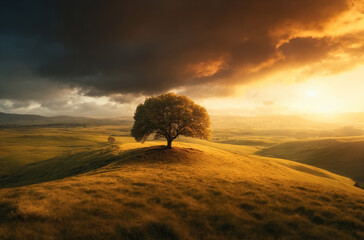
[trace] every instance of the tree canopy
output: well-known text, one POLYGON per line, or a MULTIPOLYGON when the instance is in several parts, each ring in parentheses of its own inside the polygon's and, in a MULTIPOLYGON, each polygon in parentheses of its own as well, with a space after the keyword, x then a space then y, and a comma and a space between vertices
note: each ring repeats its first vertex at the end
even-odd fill
POLYGON ((172 148, 172 141, 180 135, 207 140, 210 138, 210 118, 205 108, 195 103, 187 97, 182 95, 179 96, 173 93, 169 93, 154 97, 147 98, 144 103, 140 104, 136 109, 134 116, 134 124, 130 134, 139 142, 144 142, 151 134, 155 134, 156 138, 164 137, 167 141, 167 148, 172 148))

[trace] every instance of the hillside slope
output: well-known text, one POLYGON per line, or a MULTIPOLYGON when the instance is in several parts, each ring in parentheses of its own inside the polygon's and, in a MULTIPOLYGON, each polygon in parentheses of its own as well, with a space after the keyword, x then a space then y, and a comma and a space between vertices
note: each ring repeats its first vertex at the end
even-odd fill
POLYGON ((77 162, 77 157, 67 163, 68 167, 63 167, 68 177, 54 181, 55 172, 49 174, 54 177, 47 179, 40 169, 46 170, 60 163, 59 159, 47 160, 37 166, 33 165, 22 172, 14 173, 1 180, 1 185, 10 187, 14 183, 11 179, 17 174, 25 180, 22 187, 0 189, 0 235, 4 239, 204 239, 274 239, 278 238, 291 239, 359 239, 364 237, 364 192, 352 186, 351 180, 314 167, 283 160, 236 154, 214 148, 196 144, 178 143, 174 149, 166 150, 150 142, 144 145, 136 144, 122 144, 116 149, 104 150, 102 158, 94 158, 95 154, 90 154, 89 162, 85 154, 82 161, 77 162), (27 185, 31 176, 43 176, 42 183, 27 185), (90 167, 81 172, 72 172, 72 167, 81 164, 90 167), (105 160, 107 164, 99 164, 105 160))
POLYGON ((16 168, 8 173, 0 175, 0 187, 12 187, 21 186, 60 179, 84 173, 104 166, 119 159, 118 155, 117 147, 113 146, 107 146, 105 147, 101 147, 96 150, 69 154, 64 154, 47 160, 35 162, 27 165, 16 168))
POLYGON ((263 156, 283 158, 318 167, 350 178, 362 184, 364 183, 364 141, 363 137, 356 137, 352 138, 338 138, 296 141, 279 144, 262 150, 256 153, 263 156))

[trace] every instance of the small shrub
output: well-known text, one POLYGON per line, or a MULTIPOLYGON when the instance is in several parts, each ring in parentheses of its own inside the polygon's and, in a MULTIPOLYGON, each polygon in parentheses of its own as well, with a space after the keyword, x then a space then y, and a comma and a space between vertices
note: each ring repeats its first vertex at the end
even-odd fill
POLYGON ((114 137, 110 136, 108 137, 108 141, 110 144, 114 144, 116 141, 114 137))

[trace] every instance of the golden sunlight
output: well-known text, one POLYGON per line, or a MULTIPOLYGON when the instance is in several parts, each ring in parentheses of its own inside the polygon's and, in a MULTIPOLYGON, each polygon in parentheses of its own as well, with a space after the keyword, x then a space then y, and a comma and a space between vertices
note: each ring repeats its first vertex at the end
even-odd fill
POLYGON ((26 240, 31 239, 217 239, 223 240, 238 239, 364 239, 364 0, 336 0, 180 1, 176 0, 154 1, 99 1, 80 0, 76 1, 1 1, 0 54, 0 239, 26 240))
POLYGON ((306 96, 310 98, 314 98, 317 97, 318 94, 317 91, 313 90, 309 90, 306 92, 306 96))
MULTIPOLYGON (((237 88, 236 95, 222 99, 206 99, 201 102, 212 112, 218 114, 245 115, 289 114, 322 113, 360 112, 364 107, 364 95, 361 93, 364 88, 364 82, 362 78, 364 75, 364 66, 361 66, 351 71, 334 75, 318 75, 307 78, 306 80, 297 82, 293 80, 289 81, 284 78, 284 74, 276 78, 275 81, 269 81, 257 82, 241 86, 237 88)), ((293 79, 295 76, 289 76, 293 79)))

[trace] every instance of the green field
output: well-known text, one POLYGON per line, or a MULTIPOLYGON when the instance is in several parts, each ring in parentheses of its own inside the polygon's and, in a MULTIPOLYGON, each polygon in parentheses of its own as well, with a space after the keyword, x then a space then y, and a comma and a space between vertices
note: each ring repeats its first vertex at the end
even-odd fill
POLYGON ((66 155, 77 152, 90 150, 107 145, 107 139, 109 135, 115 136, 118 141, 127 142, 132 140, 129 135, 129 126, 106 126, 84 127, 69 127, 65 126, 56 128, 39 126, 37 127, 17 127, 0 129, 0 169, 2 173, 4 173, 13 168, 19 167, 23 165, 44 160, 61 155, 66 155))

